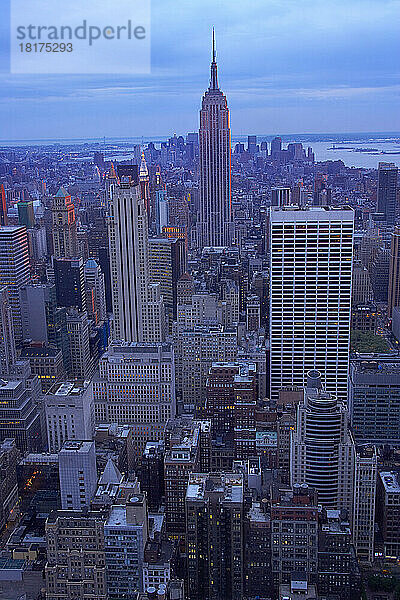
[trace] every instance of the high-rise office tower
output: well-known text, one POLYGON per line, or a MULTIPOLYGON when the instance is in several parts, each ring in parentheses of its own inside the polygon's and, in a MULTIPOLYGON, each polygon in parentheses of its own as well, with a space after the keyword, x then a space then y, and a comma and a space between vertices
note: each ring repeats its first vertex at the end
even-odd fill
POLYGON ((81 510, 85 507, 89 507, 96 490, 97 484, 97 477, 95 445, 93 441, 74 441, 65 442, 59 454, 59 471, 61 498, 62 509, 71 510, 81 510))
POLYGON ((271 157, 274 159, 280 159, 282 148, 282 141, 281 137, 275 137, 271 142, 271 157))
POLYGON ((71 307, 76 308, 82 311, 86 311, 85 277, 84 279, 84 264, 82 258, 54 258, 53 262, 57 301, 58 306, 69 308, 71 307))
POLYGON ((23 454, 26 452, 40 452, 42 449, 42 435, 41 410, 38 404, 40 389, 40 383, 36 377, 31 377, 30 370, 28 365, 26 376, 16 378, 15 376, 0 379, 0 442, 7 438, 14 438, 19 451, 23 454))
POLYGON ((167 315, 171 324, 176 319, 177 313, 177 284, 179 279, 186 270, 186 251, 184 239, 153 238, 149 240, 149 251, 150 279, 152 283, 159 284, 167 315))
POLYGON ((257 396, 256 365, 247 360, 240 363, 236 362, 213 363, 210 369, 206 384, 206 400, 205 409, 207 416, 211 423, 211 430, 213 437, 221 439, 226 446, 233 444, 233 452, 236 459, 245 459, 256 455, 256 424, 255 417, 257 396))
MULTIPOLYGON (((46 347, 50 345, 61 350, 65 369, 68 371, 70 367, 70 346, 68 338, 66 317, 68 310, 64 307, 57 307, 56 288, 54 284, 30 284, 22 286, 20 290, 20 297, 22 320, 23 336, 24 340, 30 340, 44 343, 46 347)), ((55 383, 49 379, 46 383, 55 383)), ((45 373, 40 371, 42 375, 45 373)))
POLYGON ((169 418, 175 416, 175 385, 174 356, 171 343, 155 344, 114 342, 102 356, 99 365, 99 374, 95 376, 93 384, 96 419, 98 423, 110 422, 131 425, 133 437, 138 454, 144 450, 147 441, 162 439, 165 424, 169 418))
POLYGON ((37 375, 39 379, 43 393, 47 392, 55 383, 65 379, 65 374, 62 351, 55 347, 31 345, 24 347, 21 351, 20 356, 22 360, 28 360, 29 362, 32 374, 37 375))
POLYGON ((29 251, 29 255, 33 261, 43 261, 46 257, 48 253, 46 229, 38 225, 33 228, 27 230, 29 251))
POLYGON ((382 536, 384 544, 384 556, 393 559, 393 557, 400 559, 400 522, 399 518, 400 508, 400 473, 397 469, 392 471, 387 470, 379 472, 377 479, 376 510, 376 520, 379 526, 379 530, 382 536))
POLYGON ((198 421, 194 421, 192 416, 182 416, 175 419, 170 419, 165 428, 165 445, 164 468, 166 529, 169 535, 177 538, 185 535, 185 496, 190 473, 201 471, 201 426, 198 421))
POLYGON ((55 344, 54 339, 49 339, 49 325, 52 329, 52 312, 56 310, 57 305, 55 288, 54 284, 46 284, 30 283, 20 288, 20 304, 21 308, 23 336, 24 340, 30 340, 47 344, 55 344))
POLYGON ((272 588, 271 557, 271 523, 270 514, 265 509, 265 503, 257 502, 253 501, 246 515, 244 523, 244 563, 245 567, 244 578, 244 591, 246 599, 258 596, 267 598, 272 588))
POLYGON ((156 171, 152 179, 150 198, 150 210, 148 214, 150 229, 157 234, 162 233, 162 227, 167 226, 169 221, 168 216, 168 200, 166 190, 166 186, 162 178, 159 165, 157 166, 156 171))
POLYGON ((315 370, 309 372, 307 387, 305 391, 304 400, 297 406, 297 423, 296 430, 292 432, 290 466, 291 485, 298 484, 306 484, 317 490, 319 503, 325 508, 332 509, 346 509, 351 516, 353 505, 353 487, 355 452, 354 442, 349 429, 347 405, 331 394, 323 390, 321 383, 321 374, 315 370))
POLYGON ((373 297, 373 292, 369 273, 367 268, 362 265, 361 261, 357 260, 353 263, 352 298, 353 305, 362 304, 366 304, 372 301, 373 297))
POLYGON ((155 200, 156 204, 155 208, 156 218, 156 227, 157 233, 162 233, 164 227, 168 227, 169 223, 169 206, 167 194, 165 189, 159 189, 155 191, 155 200))
POLYGON ((1 184, 0 187, 0 226, 3 226, 8 224, 7 210, 6 197, 5 189, 3 184, 1 184))
POLYGON ((88 317, 94 320, 95 324, 105 320, 107 312, 106 309, 105 282, 104 276, 99 266, 95 260, 92 258, 86 262, 84 269, 84 274, 86 297, 86 304, 88 313, 88 317))
POLYGON ((304 386, 306 374, 310 369, 319 368, 324 375, 326 390, 342 398, 346 398, 348 371, 351 301, 354 214, 352 210, 331 209, 313 207, 305 210, 271 209, 270 218, 270 389, 272 398, 277 398, 280 388, 290 385, 304 386))
POLYGON ((60 451, 65 441, 84 440, 92 440, 94 433, 94 405, 92 385, 87 381, 78 383, 69 382, 65 382, 55 384, 44 397, 44 406, 47 434, 48 451, 55 453, 60 451))
POLYGON ((158 285, 150 286, 150 277, 148 239, 148 224, 146 204, 142 197, 137 165, 120 165, 117 170, 118 178, 111 188, 109 228, 110 259, 112 286, 112 300, 114 317, 113 324, 113 338, 130 342, 141 341, 156 342, 162 340, 164 333, 164 308, 158 285))
POLYGON ((54 257, 76 257, 78 252, 77 245, 77 226, 75 218, 75 211, 70 194, 61 186, 52 202, 52 232, 54 252, 54 257))
POLYGON ((394 356, 386 359, 352 360, 350 365, 349 386, 349 412, 355 439, 359 443, 368 443, 380 445, 388 444, 396 444, 400 436, 400 360, 394 356))
POLYGON ((9 302, 7 288, 5 287, 0 288, 0 376, 8 375, 12 373, 16 362, 16 353, 15 342, 12 318, 12 314, 9 302))
POLYGON ((203 96, 200 118, 199 140, 200 149, 200 246, 224 246, 229 245, 232 239, 231 175, 231 136, 229 120, 229 112, 226 97, 219 88, 217 76, 217 68, 214 37, 213 31, 213 49, 210 86, 203 96))
POLYGON ((235 361, 237 354, 237 331, 233 329, 227 329, 222 326, 201 326, 187 327, 174 324, 173 332, 176 366, 176 385, 177 397, 182 401, 185 412, 192 412, 200 401, 204 399, 205 388, 209 370, 213 362, 220 362, 235 361))
MULTIPOLYGON (((292 488, 276 488, 272 490, 270 517, 271 521, 272 563, 272 572, 275 590, 282 584, 286 584, 291 582, 293 574, 300 571, 309 583, 315 583, 318 571, 317 554, 318 504, 317 495, 314 489, 306 485, 297 485, 292 488)), ((280 594, 279 598, 284 598, 288 594, 280 594)))
POLYGON ((318 552, 318 591, 321 598, 340 598, 340 600, 360 600, 361 596, 360 591, 361 580, 359 567, 354 554, 349 516, 345 511, 322 509, 319 513, 318 552))
POLYGON ((248 152, 251 154, 255 154, 257 151, 257 136, 255 135, 249 135, 248 138, 248 152))
POLYGON ((20 288, 28 282, 30 276, 28 247, 26 229, 24 226, 5 226, 0 228, 0 287, 4 286, 7 288, 12 314, 15 339, 17 343, 22 342, 22 325, 19 292, 20 288))
POLYGON ((80 312, 75 309, 69 309, 66 316, 68 337, 70 348, 70 367, 69 372, 72 377, 81 380, 89 379, 93 375, 94 365, 91 359, 90 338, 90 333, 87 312, 80 312))
POLYGON ((383 214, 386 222, 389 225, 394 225, 396 221, 397 197, 397 185, 398 169, 394 163, 388 163, 380 162, 378 168, 378 179, 377 202, 377 212, 383 214))
POLYGON ((388 298, 389 278, 391 253, 390 249, 382 246, 377 253, 370 269, 370 278, 373 291, 374 300, 377 302, 387 302, 388 298))
POLYGON ((107 570, 108 591, 111 598, 119 598, 134 599, 139 590, 143 591, 143 571, 144 551, 149 535, 149 527, 146 495, 139 492, 126 499, 126 504, 115 505, 111 508, 104 526, 105 555, 107 570))
POLYGON ((33 228, 35 224, 35 216, 33 204, 33 200, 21 200, 17 203, 19 224, 21 225, 25 225, 27 229, 33 228))
POLYGON ((357 556, 360 562, 372 564, 374 560, 375 509, 376 501, 377 473, 377 451, 375 446, 362 445, 356 448, 354 486, 354 497, 353 518, 352 527, 354 544, 357 556))
POLYGON ((230 473, 210 474, 191 473, 186 494, 186 537, 188 550, 187 557, 187 586, 189 600, 199 600, 206 598, 213 600, 241 600, 243 596, 243 532, 244 510, 244 488, 243 475, 230 473))
POLYGON ((391 250, 391 255, 389 269, 389 278, 388 301, 388 316, 391 317, 392 315, 393 308, 400 306, 400 226, 396 227, 392 235, 391 250))

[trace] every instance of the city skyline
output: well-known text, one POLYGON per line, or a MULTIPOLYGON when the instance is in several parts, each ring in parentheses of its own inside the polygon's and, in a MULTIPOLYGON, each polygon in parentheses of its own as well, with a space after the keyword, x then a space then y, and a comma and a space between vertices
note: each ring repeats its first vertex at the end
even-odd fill
MULTIPOLYGON (((254 0, 250 3, 205 0, 172 8, 170 0, 152 0, 154 71, 146 76, 12 76, 0 87, 0 131, 55 132, 50 142, 0 143, 0 597, 15 600, 325 600, 400 599, 400 134, 281 134, 291 127, 382 128, 384 121, 396 128, 393 109, 396 92, 393 37, 398 28, 393 11, 399 0, 334 0, 328 7, 320 0, 254 0), (162 128, 169 136, 140 135, 139 130, 162 128), (7 96, 8 115, 1 111, 7 96)), ((78 19, 91 4, 95 21, 84 20, 82 37, 73 24, 60 26, 74 41, 69 62, 61 43, 21 43, 20 63, 38 72, 102 67, 113 62, 111 38, 117 40, 116 66, 122 73, 129 62, 147 72, 147 56, 131 55, 131 36, 119 47, 120 19, 147 8, 149 0, 117 0, 110 6, 101 0, 35 0, 31 15, 25 0, 9 0, 20 5, 26 23, 37 23, 41 7, 49 23, 78 19), (104 38, 103 53, 92 52, 92 29, 104 38), (87 54, 74 40, 84 40, 87 54)))
POLYGON ((116 74, 101 76, 12 76, 8 74, 7 34, 0 46, 0 74, 2 83, 0 95, 0 121, 3 139, 30 139, 64 137, 92 137, 132 135, 165 135, 178 129, 194 132, 199 97, 207 82, 206 64, 212 25, 216 26, 218 54, 225 67, 221 83, 230 101, 233 134, 268 132, 273 133, 383 131, 400 129, 397 107, 398 85, 398 45, 397 0, 336 2, 324 7, 315 0, 307 0, 300 5, 290 1, 272 2, 267 9, 259 0, 246 8, 245 21, 242 6, 237 2, 227 4, 225 0, 212 10, 208 1, 200 5, 181 6, 173 12, 169 3, 153 3, 152 40, 152 73, 147 76, 120 76, 116 74))

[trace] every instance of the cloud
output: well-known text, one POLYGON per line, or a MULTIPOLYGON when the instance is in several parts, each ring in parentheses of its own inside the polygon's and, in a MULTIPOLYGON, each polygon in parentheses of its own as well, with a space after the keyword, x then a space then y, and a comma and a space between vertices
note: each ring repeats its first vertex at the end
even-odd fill
MULTIPOLYGON (((398 102, 400 79, 398 60, 400 48, 399 0, 252 0, 246 3, 241 0, 152 0, 152 73, 148 76, 26 76, 0 75, 0 124, 3 138, 13 138, 96 135, 147 134, 146 130, 166 135, 177 128, 197 128, 198 110, 202 93, 208 84, 211 36, 211 26, 216 26, 220 86, 227 94, 235 127, 244 131, 284 131, 289 114, 298 131, 312 131, 324 121, 331 131, 340 131, 345 123, 352 123, 353 130, 400 129, 398 102)), ((7 49, 0 43, 0 56, 4 57, 7 49)))

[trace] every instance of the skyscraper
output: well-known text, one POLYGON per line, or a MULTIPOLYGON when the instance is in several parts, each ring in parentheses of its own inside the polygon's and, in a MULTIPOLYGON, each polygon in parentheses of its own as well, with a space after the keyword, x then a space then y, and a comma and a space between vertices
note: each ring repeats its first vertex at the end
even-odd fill
POLYGON ((96 490, 97 480, 95 445, 93 441, 74 441, 65 441, 63 448, 59 453, 59 471, 62 509, 67 510, 80 510, 85 507, 89 507, 96 490))
POLYGON ((111 189, 109 228, 110 260, 112 285, 112 300, 114 317, 113 324, 113 338, 130 342, 140 341, 151 342, 161 341, 164 334, 164 308, 158 285, 150 285, 149 253, 148 244, 148 224, 146 204, 141 193, 138 169, 136 165, 119 165, 117 171, 118 177, 111 189))
POLYGON ((11 310, 9 302, 7 288, 5 287, 0 288, 0 376, 8 375, 13 371, 16 361, 16 352, 15 343, 11 310))
POLYGON ((248 152, 251 154, 255 154, 257 151, 257 136, 255 135, 249 135, 248 138, 248 152))
POLYGON ((130 424, 134 442, 138 454, 144 451, 147 441, 162 439, 165 425, 168 419, 175 416, 176 407, 175 398, 175 371, 172 345, 168 343, 158 344, 130 343, 114 342, 100 359, 99 373, 95 375, 93 385, 95 404, 95 414, 97 423, 107 423, 130 424))
POLYGON ((186 496, 186 533, 188 550, 187 567, 187 586, 189 600, 199 600, 206 598, 213 600, 222 599, 241 600, 243 596, 243 525, 244 503, 244 484, 242 475, 229 473, 209 474, 194 473, 190 475, 186 496))
POLYGON ((53 262, 57 301, 58 306, 69 308, 70 307, 77 308, 82 311, 86 310, 85 278, 84 275, 84 264, 82 258, 54 258, 53 262))
POLYGON ((8 224, 7 209, 6 196, 5 189, 3 184, 1 184, 0 187, 0 226, 6 225, 8 224))
POLYGON ((72 377, 81 380, 89 379, 93 375, 94 365, 91 359, 90 344, 90 332, 87 313, 86 311, 80 312, 73 308, 68 310, 66 318, 67 322, 67 329, 70 348, 70 367, 69 372, 72 377))
POLYGON ((297 406, 297 426, 291 437, 291 455, 290 464, 291 485, 305 483, 318 491, 318 500, 324 508, 341 510, 346 508, 348 515, 352 515, 353 499, 353 489, 355 450, 353 439, 349 431, 347 405, 322 389, 321 382, 321 375, 318 370, 309 371, 307 386, 303 401, 297 406))
POLYGON ((25 226, 5 226, 0 228, 0 286, 5 286, 8 292, 13 321, 15 339, 17 343, 22 341, 22 325, 19 292, 21 287, 27 283, 30 275, 29 264, 28 246, 26 230, 25 226))
POLYGON ((200 118, 199 141, 200 147, 200 246, 222 246, 229 245, 232 239, 231 177, 231 136, 229 120, 229 112, 226 97, 219 88, 217 76, 217 68, 214 35, 213 31, 213 49, 210 86, 203 96, 200 118))
POLYGON ((83 440, 92 440, 94 433, 94 406, 92 385, 87 381, 82 382, 60 382, 52 386, 44 398, 44 408, 46 424, 48 449, 51 453, 59 452, 66 441, 83 440))
POLYGON ((393 308, 400 306, 400 227, 395 227, 394 233, 392 234, 391 251, 389 270, 388 306, 388 316, 391 317, 392 315, 393 308))
POLYGON ((271 157, 275 159, 280 159, 282 148, 282 141, 281 137, 275 137, 271 142, 271 157))
POLYGON ((325 376, 325 388, 342 399, 347 397, 351 300, 354 214, 352 210, 330 209, 318 207, 303 210, 279 209, 272 208, 270 214, 270 373, 271 398, 277 398, 279 389, 288 385, 304 386, 306 373, 312 369, 319 368, 325 376))
POLYGON ((63 187, 61 186, 53 200, 52 205, 52 230, 54 253, 54 257, 67 257, 71 258, 77 256, 77 226, 75 218, 75 212, 71 197, 63 187))
POLYGON ((106 306, 105 283, 104 275, 96 261, 91 257, 86 263, 84 269, 84 273, 86 297, 86 304, 89 318, 92 318, 96 324, 102 321, 106 318, 106 306))
POLYGON ((355 549, 360 562, 372 564, 374 557, 375 512, 376 498, 377 472, 377 451, 374 445, 369 446, 363 445, 356 448, 354 483, 353 530, 353 537, 355 549))
POLYGON ((152 238, 149 241, 149 251, 150 279, 152 283, 160 284, 160 289, 162 294, 167 316, 171 327, 173 320, 176 320, 177 310, 177 284, 178 280, 185 271, 186 267, 186 251, 184 239, 152 238))
POLYGON ((33 204, 33 201, 28 199, 29 200, 21 200, 17 203, 19 224, 21 225, 25 225, 27 229, 33 228, 35 224, 35 216, 33 204))
POLYGON ((380 162, 378 169, 378 179, 377 202, 377 212, 384 214, 385 220, 388 225, 394 225, 396 220, 397 198, 397 183, 398 169, 394 163, 388 163, 380 162))

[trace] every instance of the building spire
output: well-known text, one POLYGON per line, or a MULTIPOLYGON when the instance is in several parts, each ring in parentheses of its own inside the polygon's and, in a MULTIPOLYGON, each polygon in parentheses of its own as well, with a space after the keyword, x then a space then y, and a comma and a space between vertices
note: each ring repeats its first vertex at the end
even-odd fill
POLYGON ((210 89, 218 89, 217 68, 216 58, 215 41, 215 31, 213 26, 212 33, 212 55, 211 72, 210 89))
POLYGON ((215 42, 215 30, 213 26, 212 31, 212 62, 216 62, 215 42))

